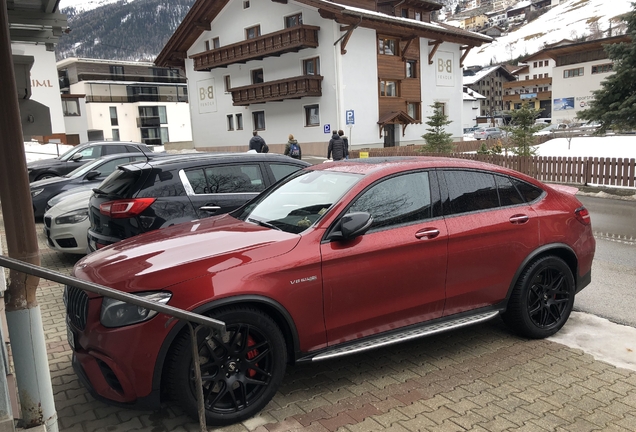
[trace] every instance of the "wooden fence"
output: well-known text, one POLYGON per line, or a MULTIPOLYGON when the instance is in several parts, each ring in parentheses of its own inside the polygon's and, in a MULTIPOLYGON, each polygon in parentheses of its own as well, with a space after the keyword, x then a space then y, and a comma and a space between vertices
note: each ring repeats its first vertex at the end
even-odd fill
MULTIPOLYGON (((586 185, 591 184, 607 186, 636 187, 636 159, 619 158, 557 157, 528 157, 455 153, 442 155, 444 156, 486 162, 518 171, 545 182, 565 183, 586 185)), ((369 157, 404 156, 440 156, 440 154, 423 153, 418 150, 422 147, 407 146, 403 147, 379 148, 365 150, 369 157)), ((355 158, 359 157, 360 150, 350 151, 350 157, 355 158)))

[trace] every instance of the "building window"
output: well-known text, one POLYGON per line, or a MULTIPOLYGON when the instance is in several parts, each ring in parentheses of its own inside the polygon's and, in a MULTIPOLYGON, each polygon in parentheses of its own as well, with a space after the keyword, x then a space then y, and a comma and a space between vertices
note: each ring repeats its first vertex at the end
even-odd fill
POLYGON ((256 69, 251 71, 251 74, 252 84, 264 83, 263 70, 263 69, 256 69))
POLYGON ((421 13, 419 12, 415 12, 415 20, 421 21, 421 13))
POLYGON ((580 67, 582 68, 568 69, 570 70, 564 70, 564 78, 568 78, 572 77, 583 76, 584 74, 584 68, 580 67))
POLYGON ((536 93, 537 92, 537 88, 533 88, 533 93, 536 93))
POLYGON ((534 74, 533 77, 533 79, 537 79, 537 74, 534 74))
POLYGON ((229 131, 233 131, 234 129, 234 116, 231 114, 230 114, 226 116, 227 118, 227 130, 229 131))
POLYGON ((408 18, 408 9, 402 9, 401 13, 403 18, 408 18))
POLYGON ((109 68, 111 77, 115 80, 123 80, 124 78, 124 70, 123 66, 110 65, 109 68))
POLYGON ((320 74, 320 70, 319 57, 314 57, 314 58, 303 60, 303 74, 306 75, 318 75, 320 74))
POLYGON ((113 141, 120 141, 120 138, 119 129, 112 129, 112 137, 113 141))
POLYGON ((529 80, 529 75, 526 75, 525 78, 525 80, 529 80))
POLYGON ((611 72, 613 69, 613 65, 614 64, 610 63, 609 64, 605 64, 592 66, 592 74, 605 73, 611 72))
POLYGON ((398 86, 397 81, 386 81, 382 80, 384 81, 380 81, 380 96, 395 97, 399 96, 398 95, 398 86))
POLYGON ((407 114, 412 118, 416 120, 420 120, 420 103, 407 103, 407 114))
POLYGON ((220 41, 219 37, 216 37, 212 39, 212 45, 213 49, 221 48, 220 47, 220 41))
POLYGON ((224 78, 224 89, 226 93, 229 93, 231 88, 231 80, 230 75, 225 75, 224 78))
POLYGON ((236 114, 236 129, 239 130, 243 130, 243 121, 242 114, 238 113, 240 114, 236 114))
POLYGON ((539 61, 539 67, 543 67, 544 62, 543 61, 539 61))
POLYGON ((138 107, 139 115, 139 127, 156 127, 162 124, 167 124, 167 114, 165 106, 144 106, 142 107, 138 107))
POLYGON ((538 65, 538 64, 535 60, 535 62, 533 62, 533 66, 535 69, 538 65))
POLYGON ((246 9, 250 7, 250 2, 249 0, 245 0, 244 2, 243 0, 243 8, 246 9))
POLYGON ((309 105, 304 107, 305 113, 305 126, 320 126, 319 109, 319 105, 309 105))
POLYGON ((416 70, 417 66, 417 61, 413 60, 407 60, 405 64, 406 64, 406 77, 409 78, 416 78, 417 76, 416 70))
POLYGON ((210 42, 211 41, 207 40, 205 42, 205 51, 209 51, 210 49, 210 42))
POLYGON ((142 142, 148 145, 162 145, 169 142, 168 129, 167 127, 156 127, 154 128, 141 128, 141 132, 142 142))
POLYGON ((389 38, 379 38, 378 42, 379 50, 379 54, 390 55, 398 55, 397 48, 399 45, 397 39, 389 38))
POLYGON ((285 28, 288 28, 297 26, 302 25, 302 13, 297 14, 285 17, 285 28))
POLYGON ((260 25, 258 25, 245 29, 246 39, 252 39, 260 36, 261 35, 260 30, 260 25))
POLYGON ((546 67, 549 66, 549 60, 546 60, 545 59, 544 64, 546 67))
POLYGON ((264 111, 257 111, 259 112, 254 112, 252 113, 253 117, 253 120, 254 130, 265 130, 265 118, 264 111))
POLYGON ((64 98, 66 99, 62 99, 63 115, 66 116, 80 116, 81 114, 79 108, 79 100, 77 99, 68 99, 64 98))
POLYGON ((111 126, 118 126, 118 120, 117 111, 116 107, 109 107, 110 116, 111 126))
POLYGON ((446 103, 440 102, 435 102, 434 105, 435 110, 439 113, 443 115, 447 114, 446 113, 446 103))

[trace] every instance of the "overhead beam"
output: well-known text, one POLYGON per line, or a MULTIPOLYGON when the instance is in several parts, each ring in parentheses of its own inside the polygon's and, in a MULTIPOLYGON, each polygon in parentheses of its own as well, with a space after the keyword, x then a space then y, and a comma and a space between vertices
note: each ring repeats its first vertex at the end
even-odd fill
POLYGON ((50 43, 57 43, 59 39, 55 34, 53 30, 36 30, 10 29, 10 37, 11 41, 16 42, 27 42, 50 43))
POLYGON ((405 46, 402 51, 403 55, 402 54, 402 59, 403 61, 406 60, 406 53, 412 43, 417 37, 416 35, 413 35, 407 38, 402 38, 402 40, 406 40, 407 42, 405 46))
POLYGON ((463 46, 459 48, 465 52, 461 55, 460 62, 460 68, 463 67, 463 64, 466 57, 473 47, 471 46, 463 46))
POLYGON ((338 39, 334 44, 335 46, 340 40, 341 42, 342 40, 340 50, 341 48, 341 55, 345 55, 347 51, 346 50, 346 46, 353 32, 358 26, 362 20, 361 18, 360 20, 357 24, 345 26, 341 26, 340 30, 342 31, 346 31, 345 35, 338 39))
POLYGON ((443 41, 441 40, 438 40, 434 41, 429 41, 428 44, 429 46, 433 46, 433 50, 429 53, 428 57, 428 61, 429 65, 431 65, 435 62, 433 62, 433 58, 440 45, 441 45, 443 41))
POLYGON ((211 23, 208 21, 200 21, 202 20, 194 22, 194 26, 195 28, 207 31, 210 31, 211 29, 211 23))
POLYGON ((59 13, 47 13, 40 11, 9 10, 8 13, 10 26, 15 26, 16 24, 23 25, 36 25, 42 27, 68 27, 67 16, 59 13))

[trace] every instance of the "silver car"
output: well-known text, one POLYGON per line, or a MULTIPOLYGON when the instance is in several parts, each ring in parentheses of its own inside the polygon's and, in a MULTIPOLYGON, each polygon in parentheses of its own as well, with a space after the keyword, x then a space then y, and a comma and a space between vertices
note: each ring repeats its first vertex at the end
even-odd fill
POLYGON ((503 134, 501 129, 497 127, 482 127, 477 130, 473 133, 473 137, 477 140, 486 139, 491 139, 502 138, 503 134))

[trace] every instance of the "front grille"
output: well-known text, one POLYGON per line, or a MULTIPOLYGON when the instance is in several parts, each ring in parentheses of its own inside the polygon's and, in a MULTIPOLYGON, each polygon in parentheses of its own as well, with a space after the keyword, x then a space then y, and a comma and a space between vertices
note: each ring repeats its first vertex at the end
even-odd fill
POLYGON ((73 238, 69 238, 65 239, 56 239, 57 242, 61 248, 74 248, 78 246, 76 240, 73 238))
POLYGON ((50 216, 45 216, 44 218, 44 222, 47 228, 50 228, 51 226, 51 220, 52 220, 50 216))
POLYGON ((75 327, 80 330, 84 330, 87 322, 88 308, 88 296, 83 290, 67 285, 64 292, 64 301, 68 318, 75 327))

